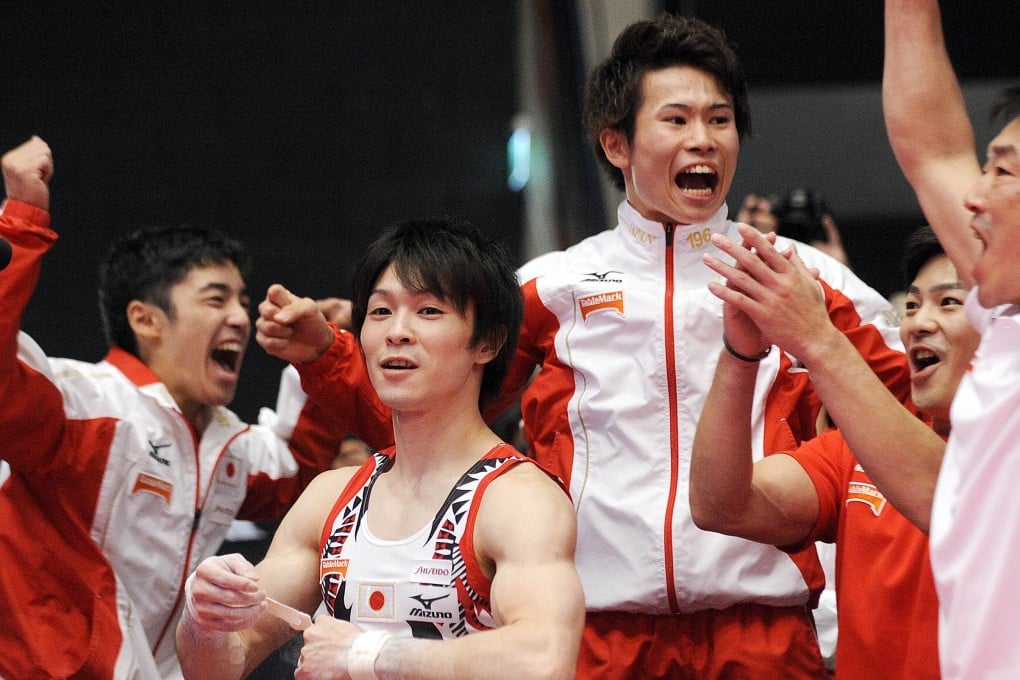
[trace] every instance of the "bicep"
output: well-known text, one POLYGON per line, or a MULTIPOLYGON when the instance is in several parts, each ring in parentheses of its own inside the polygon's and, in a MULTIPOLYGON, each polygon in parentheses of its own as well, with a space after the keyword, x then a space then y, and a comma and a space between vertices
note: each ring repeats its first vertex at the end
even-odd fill
POLYGON ((576 518, 573 507, 565 493, 539 469, 523 465, 489 488, 476 527, 476 544, 481 558, 494 564, 495 570, 491 585, 490 597, 494 616, 503 626, 525 621, 529 626, 580 627, 584 614, 583 593, 573 560, 576 541, 576 518))
MULTIPOLYGON (((286 515, 276 531, 266 556, 256 567, 259 588, 269 597, 310 615, 314 614, 321 601, 318 579, 319 558, 318 541, 322 526, 335 498, 336 477, 351 474, 347 469, 322 474, 313 481, 286 515)), ((242 633, 247 653, 249 672, 273 651, 297 634, 290 626, 265 610, 254 625, 242 633)))
POLYGON ((276 531, 266 556, 256 567, 260 576, 260 587, 271 597, 310 614, 314 612, 321 600, 318 580, 319 568, 319 539, 325 522, 337 498, 337 489, 342 489, 357 468, 347 468, 322 473, 310 484, 284 518, 276 531))

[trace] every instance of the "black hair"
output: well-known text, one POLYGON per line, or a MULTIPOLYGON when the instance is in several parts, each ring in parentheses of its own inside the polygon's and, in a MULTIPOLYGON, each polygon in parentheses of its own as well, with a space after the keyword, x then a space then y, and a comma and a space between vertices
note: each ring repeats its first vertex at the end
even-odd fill
POLYGON ((191 226, 153 227, 136 230, 114 241, 100 267, 98 292, 99 306, 105 340, 110 347, 115 346, 139 356, 137 340, 125 313, 129 302, 136 300, 155 304, 173 320, 175 314, 170 295, 172 287, 186 278, 192 268, 229 263, 235 264, 243 279, 250 273, 252 265, 249 254, 241 243, 219 231, 191 226))
POLYGON ((1020 117, 1020 85, 1004 89, 998 100, 991 110, 991 119, 994 120, 1002 119, 1006 122, 1010 122, 1015 118, 1020 117))
POLYGON ((387 228, 369 247, 353 278, 352 321, 353 329, 359 336, 367 314, 367 305, 376 283, 386 268, 392 264, 396 275, 404 286, 418 293, 430 293, 451 302, 462 315, 473 305, 476 321, 471 342, 472 348, 484 340, 500 350, 484 369, 479 400, 480 408, 484 408, 498 393, 516 348, 523 315, 523 303, 518 280, 508 252, 498 242, 485 238, 475 227, 458 218, 430 218, 399 222, 387 228))
POLYGON ((944 249, 931 227, 927 225, 922 225, 914 230, 907 238, 905 242, 900 267, 904 290, 908 289, 913 283, 921 269, 932 259, 945 253, 944 249))
POLYGON ((614 42, 610 56, 593 70, 586 85, 584 108, 584 122, 590 143, 600 164, 619 189, 625 188, 622 173, 608 160, 601 146, 600 135, 605 128, 623 131, 629 142, 633 140, 636 113, 642 102, 642 82, 646 72, 685 64, 702 70, 716 77, 721 88, 732 98, 738 135, 742 138, 751 132, 750 108, 745 77, 739 59, 721 29, 698 18, 664 13, 655 19, 635 22, 624 29, 614 42))

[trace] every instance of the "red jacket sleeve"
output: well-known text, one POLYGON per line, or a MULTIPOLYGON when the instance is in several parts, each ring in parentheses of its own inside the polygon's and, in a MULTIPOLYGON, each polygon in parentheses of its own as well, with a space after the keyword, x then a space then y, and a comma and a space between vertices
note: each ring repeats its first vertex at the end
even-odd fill
POLYGON ((390 409, 380 401, 370 381, 362 352, 355 336, 332 325, 334 332, 334 342, 324 355, 313 362, 295 365, 301 377, 301 387, 321 407, 329 410, 340 426, 378 451, 393 444, 392 417, 390 409))
POLYGON ((19 336, 22 313, 31 298, 39 277, 43 256, 57 239, 57 235, 49 229, 50 217, 48 212, 18 201, 6 200, 0 213, 0 235, 10 243, 12 250, 11 262, 0 273, 0 299, 4 300, 0 314, 0 401, 4 406, 0 411, 0 432, 4 433, 4 457, 13 464, 17 463, 17 451, 32 452, 38 458, 38 452, 55 450, 60 441, 62 429, 64 415, 60 393, 42 371, 46 368, 40 365, 37 371, 18 359, 19 336))

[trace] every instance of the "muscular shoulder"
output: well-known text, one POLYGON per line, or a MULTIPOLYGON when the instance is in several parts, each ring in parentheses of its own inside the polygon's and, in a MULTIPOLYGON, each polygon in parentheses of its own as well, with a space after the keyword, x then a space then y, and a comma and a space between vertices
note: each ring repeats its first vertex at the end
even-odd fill
POLYGON ((337 499, 360 468, 359 466, 347 466, 325 471, 316 476, 306 489, 302 496, 309 495, 315 502, 328 500, 330 504, 337 499))
POLYGON ((345 467, 334 470, 328 470, 317 475, 286 514, 274 537, 274 546, 279 544, 278 552, 291 549, 295 546, 317 546, 319 536, 328 517, 341 493, 353 477, 358 468, 354 467, 345 467))
POLYGON ((500 555, 509 554, 516 550, 539 551, 550 549, 556 553, 565 552, 572 555, 576 531, 576 519, 572 505, 566 491, 551 477, 535 464, 521 463, 507 471, 489 485, 479 507, 475 535, 479 552, 498 562, 500 555))

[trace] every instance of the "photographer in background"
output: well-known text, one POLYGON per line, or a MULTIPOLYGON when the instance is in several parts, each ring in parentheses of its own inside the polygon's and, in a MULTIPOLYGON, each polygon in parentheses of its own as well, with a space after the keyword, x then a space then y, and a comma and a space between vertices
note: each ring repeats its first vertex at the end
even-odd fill
POLYGON ((807 188, 795 188, 783 197, 750 194, 746 196, 735 221, 746 223, 764 233, 773 232, 813 246, 848 266, 849 262, 836 223, 820 195, 807 188))

